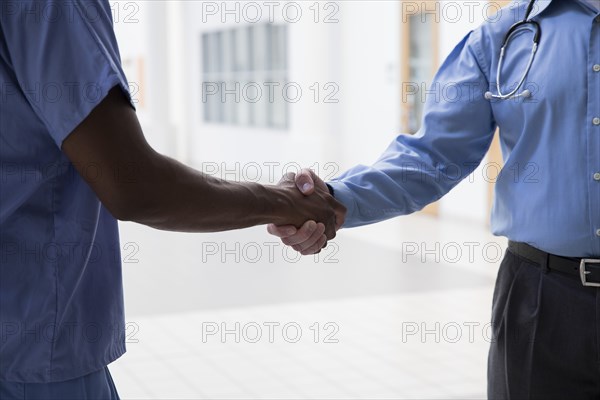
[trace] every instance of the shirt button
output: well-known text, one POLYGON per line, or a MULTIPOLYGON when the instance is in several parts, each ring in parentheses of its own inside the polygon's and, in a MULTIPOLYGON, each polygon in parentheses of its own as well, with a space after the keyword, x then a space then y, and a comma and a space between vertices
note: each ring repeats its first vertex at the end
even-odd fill
POLYGON ((593 67, 593 71, 596 72, 600 72, 600 64, 595 64, 593 67))
POLYGON ((600 229, 597 229, 596 232, 596 236, 600 237, 600 229))
POLYGON ((593 125, 597 125, 596 126, 600 125, 600 117, 594 117, 592 121, 593 125))
POLYGON ((600 172, 598 172, 593 175, 593 179, 596 181, 600 181, 600 172))

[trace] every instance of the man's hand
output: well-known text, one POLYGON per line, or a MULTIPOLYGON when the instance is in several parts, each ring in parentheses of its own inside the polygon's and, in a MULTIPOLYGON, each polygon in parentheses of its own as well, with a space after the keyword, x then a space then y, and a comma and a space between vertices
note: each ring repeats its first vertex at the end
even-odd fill
MULTIPOLYGON (((272 224, 268 225, 267 230, 271 234, 281 238, 283 243, 290 246, 303 255, 314 254, 320 252, 322 248, 326 246, 327 242, 335 237, 335 231, 339 230, 344 223, 346 211, 345 207, 340 204, 335 210, 335 220, 333 233, 325 227, 324 223, 318 223, 312 220, 308 220, 298 229, 292 225, 283 225, 279 226, 272 224)), ((325 193, 329 194, 329 190, 325 182, 321 179, 312 171, 304 168, 298 175, 288 174, 281 179, 280 184, 284 184, 289 185, 292 181, 294 185, 304 196, 311 196, 317 193, 325 193)))

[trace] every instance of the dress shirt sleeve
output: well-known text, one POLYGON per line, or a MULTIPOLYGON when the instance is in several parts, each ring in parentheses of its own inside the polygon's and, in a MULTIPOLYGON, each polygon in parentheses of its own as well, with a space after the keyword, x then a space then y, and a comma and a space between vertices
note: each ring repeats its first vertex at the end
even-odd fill
POLYGON ((480 29, 470 33, 458 44, 445 61, 436 75, 430 88, 436 93, 427 94, 421 130, 415 135, 399 135, 372 166, 358 165, 330 182, 336 198, 346 206, 348 211, 344 227, 353 227, 376 222, 417 211, 442 197, 475 169, 480 163, 490 146, 496 125, 494 120, 490 103, 484 96, 489 84, 484 72, 487 68, 480 47, 480 29))
POLYGON ((127 80, 121 68, 120 57, 113 27, 110 5, 106 0, 20 0, 6 2, 0 15, 0 33, 3 37, 10 58, 9 62, 20 88, 14 88, 23 92, 35 113, 45 125, 54 142, 60 148, 64 139, 71 133, 104 98, 110 89, 118 84, 129 97, 127 80))

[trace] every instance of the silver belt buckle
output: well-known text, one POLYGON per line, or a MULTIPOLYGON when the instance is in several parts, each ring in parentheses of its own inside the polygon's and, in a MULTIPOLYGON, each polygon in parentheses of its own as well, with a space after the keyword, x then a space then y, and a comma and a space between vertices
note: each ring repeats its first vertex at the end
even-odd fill
POLYGON ((591 273, 586 268, 587 264, 599 264, 600 266, 600 259, 582 259, 580 263, 580 276, 583 286, 592 287, 600 287, 600 282, 588 282, 587 279, 587 275, 591 273))

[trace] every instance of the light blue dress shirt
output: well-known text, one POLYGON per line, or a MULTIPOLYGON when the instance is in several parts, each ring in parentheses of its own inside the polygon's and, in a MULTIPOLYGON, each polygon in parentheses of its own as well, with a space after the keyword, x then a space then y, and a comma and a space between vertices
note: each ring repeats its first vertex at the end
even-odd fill
MULTIPOLYGON (((438 87, 438 95, 427 95, 421 130, 415 135, 399 135, 374 165, 354 167, 330 183, 337 197, 349 210, 344 227, 355 227, 414 212, 439 199, 473 171, 483 158, 490 146, 496 127, 500 128, 501 144, 505 165, 495 184, 495 201, 492 213, 493 234, 505 236, 514 241, 526 242, 553 254, 577 257, 600 257, 600 15, 585 0, 538 1, 531 17, 540 23, 542 31, 540 46, 524 87, 534 93, 530 99, 486 100, 483 95, 489 90, 495 93, 496 72, 502 40, 512 24, 523 19, 527 2, 507 7, 466 36, 449 55, 434 78, 432 88, 438 87)), ((503 93, 514 86, 521 78, 530 54, 532 34, 520 32, 511 42, 502 72, 503 93)))
MULTIPOLYGON (((125 352, 123 303, 120 250, 117 221, 102 205, 96 195, 61 151, 62 142, 105 96, 112 87, 119 86, 127 93, 128 84, 122 70, 108 1, 73 0, 55 1, 20 0, 0 2, 0 382, 46 382, 67 380, 101 369, 125 352)), ((82 166, 91 179, 98 175, 117 172, 100 170, 96 164, 82 166)))

